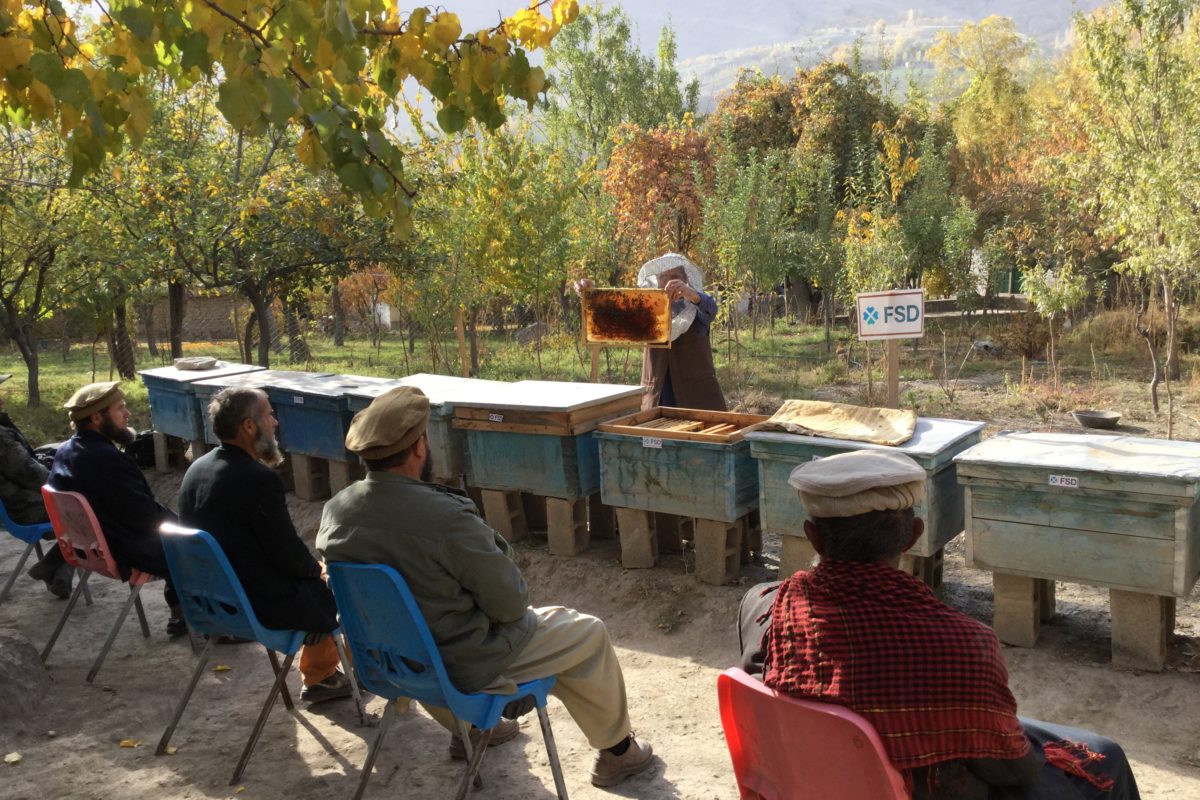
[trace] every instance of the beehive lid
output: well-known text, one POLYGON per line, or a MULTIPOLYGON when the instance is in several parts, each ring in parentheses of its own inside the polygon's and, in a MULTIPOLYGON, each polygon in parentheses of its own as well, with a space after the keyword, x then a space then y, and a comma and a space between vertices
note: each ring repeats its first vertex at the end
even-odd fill
POLYGON ((193 382, 198 385, 223 388, 235 386, 243 386, 257 388, 276 388, 291 390, 308 382, 331 377, 333 373, 320 373, 284 370, 261 370, 256 372, 241 373, 193 382))
POLYGON ((165 380, 170 380, 185 383, 189 383, 242 373, 263 371, 263 367, 234 362, 218 361, 215 366, 209 369, 201 370, 182 370, 173 366, 158 367, 139 371, 139 375, 165 380))
POLYGON ((454 399, 454 406, 464 408, 484 408, 500 410, 556 412, 572 412, 617 401, 641 396, 643 388, 639 386, 591 383, 527 380, 513 383, 502 384, 497 388, 470 398, 459 396, 454 399))
POLYGON ((1200 443, 1135 437, 1057 433, 1020 433, 1004 432, 959 454, 954 460, 962 466, 979 465, 1029 467, 1171 480, 1192 483, 1200 481, 1200 443))
POLYGON ((986 423, 954 419, 918 417, 912 438, 900 445, 892 446, 775 431, 755 431, 747 435, 749 440, 787 444, 801 443, 846 450, 870 449, 901 452, 914 457, 931 458, 950 449, 958 442, 980 431, 986 423))

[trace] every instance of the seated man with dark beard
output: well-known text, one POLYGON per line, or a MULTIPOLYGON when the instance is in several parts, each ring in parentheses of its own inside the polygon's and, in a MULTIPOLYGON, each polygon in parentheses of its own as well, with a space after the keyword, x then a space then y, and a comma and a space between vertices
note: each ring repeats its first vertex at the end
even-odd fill
POLYGON ((64 404, 76 433, 57 450, 47 483, 54 490, 82 493, 92 507, 119 568, 126 577, 132 567, 165 579, 164 597, 172 611, 166 630, 169 636, 183 635, 187 631, 171 581, 159 532, 162 522, 176 522, 176 513, 158 503, 144 475, 133 458, 117 448, 134 442, 137 433, 128 427, 131 416, 117 381, 90 384, 81 388, 64 404))
POLYGON ((322 578, 321 568, 295 530, 287 509, 283 482, 273 469, 284 461, 275 437, 277 423, 266 394, 259 389, 227 388, 214 396, 209 406, 212 428, 222 445, 195 461, 185 474, 180 493, 180 516, 183 524, 209 532, 218 541, 243 586, 257 617, 267 628, 304 631, 312 634, 300 653, 299 668, 305 684, 300 697, 313 703, 351 695, 349 678, 337 668, 340 659, 332 636, 325 635, 338 627, 334 597, 322 578))

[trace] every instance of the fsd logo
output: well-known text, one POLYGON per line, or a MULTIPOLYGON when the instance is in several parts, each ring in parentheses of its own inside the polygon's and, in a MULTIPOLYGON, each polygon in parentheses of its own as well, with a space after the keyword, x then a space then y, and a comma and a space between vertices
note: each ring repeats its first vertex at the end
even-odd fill
POLYGON ((885 306, 883 310, 884 323, 895 322, 899 323, 910 322, 914 322, 919 319, 921 312, 920 306, 910 304, 902 306, 885 306))

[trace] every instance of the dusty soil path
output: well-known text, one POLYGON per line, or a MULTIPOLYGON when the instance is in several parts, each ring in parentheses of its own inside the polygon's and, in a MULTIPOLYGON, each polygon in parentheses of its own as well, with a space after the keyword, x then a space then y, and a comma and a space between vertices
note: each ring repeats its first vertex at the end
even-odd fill
MULTIPOLYGON (((337 702, 288 716, 280 705, 272 715, 242 784, 230 787, 227 781, 268 685, 270 668, 262 649, 250 645, 221 647, 213 662, 231 669, 206 673, 173 740, 178 754, 155 758, 153 749, 194 662, 186 642, 165 639, 166 609, 156 588, 147 593, 153 637, 144 641, 129 621, 93 687, 83 677, 126 589, 97 580, 94 607, 79 607, 51 657, 52 688, 34 713, 0 723, 0 753, 20 752, 20 764, 0 767, 0 798, 35 800, 66 798, 294 800, 351 796, 373 729, 358 726, 350 702, 337 702), (120 740, 141 741, 137 748, 121 748, 120 740)), ((561 706, 552 700, 551 714, 571 796, 577 800, 615 796, 659 800, 726 800, 737 796, 717 714, 715 677, 738 658, 733 619, 740 596, 751 583, 775 577, 770 545, 764 563, 749 568, 741 586, 711 587, 698 584, 678 557, 647 571, 622 571, 615 541, 597 541, 583 558, 551 558, 537 541, 520 554, 537 605, 571 605, 606 619, 624 666, 634 724, 660 757, 652 772, 611 791, 596 790, 586 781, 592 753, 561 706)), ((1194 597, 1179 604, 1177 633, 1166 672, 1156 674, 1115 671, 1109 666, 1107 594, 1093 588, 1058 584, 1059 615, 1033 650, 1006 648, 1012 683, 1022 714, 1104 732, 1126 746, 1146 800, 1184 800, 1200 797, 1200 603, 1194 597)), ((443 798, 451 793, 461 765, 446 758, 447 735, 416 707, 397 722, 380 758, 368 798, 443 798)), ((520 738, 490 752, 484 764, 485 790, 472 796, 521 800, 554 797, 553 784, 535 719, 526 718, 520 738)), ((17 629, 40 648, 62 606, 37 584, 22 578, 0 611, 0 628, 17 629)), ((963 567, 960 539, 951 545, 946 564, 947 602, 984 621, 991 619, 990 575, 963 567)), ((298 530, 312 542, 321 505, 289 499, 298 530)), ((13 568, 22 548, 16 539, 0 537, 0 577, 13 568)), ((178 476, 154 479, 161 499, 173 501, 178 476)), ((373 697, 368 709, 381 714, 383 701, 373 697)), ((298 693, 299 675, 289 685, 298 693)))

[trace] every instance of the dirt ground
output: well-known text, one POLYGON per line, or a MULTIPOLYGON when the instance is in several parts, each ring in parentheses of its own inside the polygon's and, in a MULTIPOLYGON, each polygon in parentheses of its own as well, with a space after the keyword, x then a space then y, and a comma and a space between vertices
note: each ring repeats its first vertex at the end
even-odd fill
MULTIPOLYGON (((221 645, 212 662, 228 670, 206 672, 173 739, 177 754, 156 758, 153 749, 194 662, 185 638, 168 642, 163 632, 167 614, 158 589, 150 589, 146 604, 153 636, 144 641, 130 616, 94 686, 83 679, 126 589, 98 579, 94 586, 95 606, 78 606, 49 661, 52 688, 34 712, 0 726, 0 754, 20 753, 20 764, 0 767, 0 797, 24 800, 56 798, 235 798, 239 800, 285 800, 351 796, 374 729, 360 727, 348 700, 288 714, 277 705, 241 784, 227 783, 269 683, 270 666, 261 647, 221 645), (123 739, 135 740, 137 747, 120 747, 123 739)), ((551 557, 540 539, 519 551, 535 605, 570 605, 606 619, 625 671, 632 717, 639 736, 653 743, 658 760, 650 772, 608 792, 587 783, 591 752, 561 705, 552 699, 550 711, 570 793, 577 800, 615 796, 659 800, 726 800, 737 795, 717 713, 716 676, 738 659, 734 621, 739 598, 750 584, 775 578, 779 542, 769 538, 762 563, 747 566, 740 586, 712 587, 699 584, 679 557, 668 557, 653 570, 624 571, 615 540, 595 541, 585 556, 573 559, 551 557)), ((1167 670, 1158 674, 1117 671, 1109 666, 1107 593, 1095 588, 1058 584, 1058 617, 1046 626, 1036 649, 1005 648, 1021 714, 1091 729, 1116 738, 1130 754, 1144 799, 1183 800, 1200 796, 1200 604, 1194 597, 1181 602, 1167 670)), ((447 734, 416 708, 398 719, 378 762, 368 797, 442 798, 451 794, 462 764, 447 759, 447 734)), ((486 788, 472 796, 518 800, 554 797, 553 783, 535 718, 530 716, 517 740, 490 751, 483 767, 486 788)), ((16 629, 40 649, 64 604, 24 577, 0 611, 0 628, 16 629)), ((961 537, 947 548, 946 601, 985 622, 991 620, 991 576, 964 566, 961 537)), ((312 542, 321 504, 289 499, 298 530, 312 542)), ((0 541, 0 576, 12 570, 23 546, 5 536, 0 541)), ((179 476, 153 477, 160 498, 172 502, 179 476)), ((383 700, 371 697, 369 711, 382 713, 383 700)), ((294 695, 301 685, 296 673, 289 682, 294 695)))

